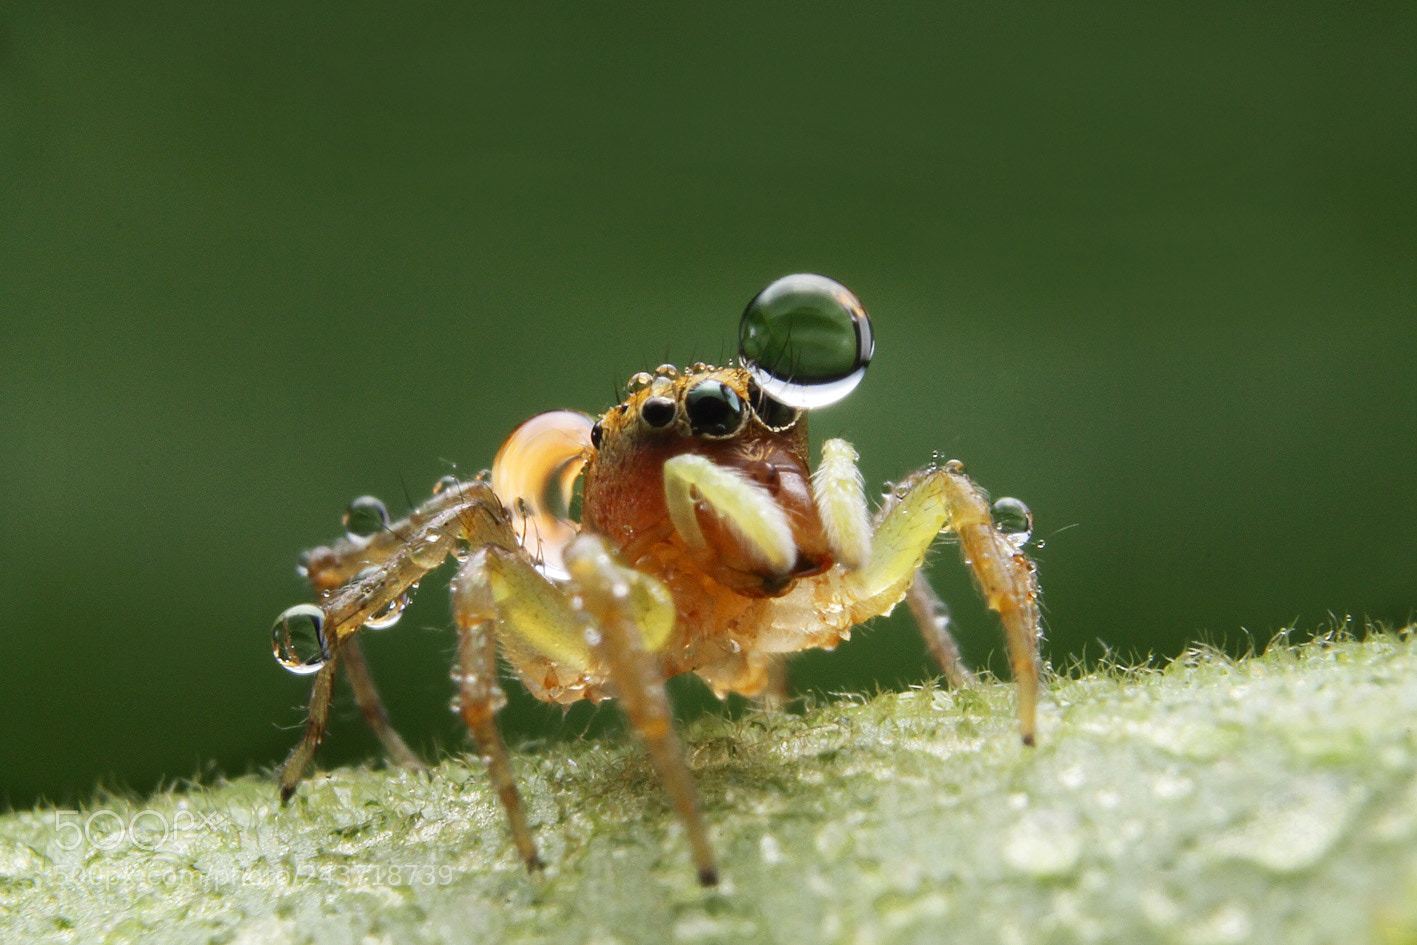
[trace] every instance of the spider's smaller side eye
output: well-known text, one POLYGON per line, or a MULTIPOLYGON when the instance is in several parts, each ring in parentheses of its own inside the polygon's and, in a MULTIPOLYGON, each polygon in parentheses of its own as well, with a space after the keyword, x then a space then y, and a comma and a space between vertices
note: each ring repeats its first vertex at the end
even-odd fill
POLYGON ((750 382, 748 392, 753 411, 763 425, 774 432, 782 432, 791 428, 800 417, 801 411, 770 397, 754 382, 750 382))
POLYGON ((601 421, 595 422, 590 431, 590 440, 593 447, 599 449, 603 440, 603 426, 601 421))
POLYGON ((641 406, 641 415, 645 423, 651 427, 662 428, 672 423, 675 417, 676 409, 674 401, 667 397, 656 396, 648 398, 641 406))

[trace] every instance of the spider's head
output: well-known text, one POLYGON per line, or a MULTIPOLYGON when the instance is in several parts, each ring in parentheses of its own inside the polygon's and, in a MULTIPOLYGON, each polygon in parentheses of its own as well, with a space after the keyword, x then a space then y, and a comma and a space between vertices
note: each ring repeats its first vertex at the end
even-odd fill
POLYGON ((874 348, 868 317, 857 299, 841 285, 818 275, 795 275, 778 280, 751 301, 740 324, 740 364, 721 368, 699 363, 682 370, 669 365, 633 376, 626 399, 590 426, 582 525, 609 537, 631 562, 662 541, 687 550, 696 564, 718 582, 745 594, 782 594, 795 578, 819 572, 832 564, 813 499, 807 448, 806 410, 840 400, 860 382, 874 348), (766 522, 763 537, 755 536, 755 525, 766 522), (779 546, 764 553, 763 541, 779 546))

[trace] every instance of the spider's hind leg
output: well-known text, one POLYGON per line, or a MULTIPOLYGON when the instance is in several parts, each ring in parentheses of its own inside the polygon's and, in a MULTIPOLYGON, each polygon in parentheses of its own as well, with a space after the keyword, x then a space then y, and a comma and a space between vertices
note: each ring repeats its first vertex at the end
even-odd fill
POLYGON ((958 645, 951 631, 952 619, 948 605, 937 595, 922 569, 917 571, 906 595, 905 601, 932 655, 947 681, 956 689, 972 684, 974 677, 962 659, 958 645))
POLYGON ((392 762, 399 766, 415 770, 427 770, 425 766, 392 725, 377 688, 374 683, 357 637, 349 637, 342 647, 346 675, 364 720, 380 741, 392 762))

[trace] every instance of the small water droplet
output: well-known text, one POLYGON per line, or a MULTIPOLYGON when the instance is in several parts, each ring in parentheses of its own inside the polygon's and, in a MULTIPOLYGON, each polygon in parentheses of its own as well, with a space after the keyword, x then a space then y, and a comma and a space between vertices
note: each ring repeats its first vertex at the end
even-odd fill
POLYGON ((704 373, 712 369, 707 363, 700 361, 696 361, 689 368, 690 372, 695 374, 704 373))
POLYGON ((456 486, 460 480, 455 476, 450 474, 439 478, 433 487, 432 494, 436 495, 440 494, 447 489, 456 486))
POLYGON ((308 675, 319 671, 331 657, 323 632, 324 614, 320 608, 311 604, 301 604, 287 609, 278 617, 273 626, 272 636, 274 657, 287 670, 298 675, 308 675))
POLYGON ((492 474, 491 468, 485 468, 478 471, 474 478, 478 482, 485 482, 490 481, 492 474))
POLYGON ((431 569, 437 567, 446 557, 448 547, 442 534, 435 532, 424 536, 417 540, 409 550, 409 559, 420 568, 431 569))
POLYGON ((741 317, 739 331, 739 360, 767 395, 791 407, 810 409, 837 402, 851 393, 862 379, 875 349, 869 317, 861 303, 843 284, 816 274, 793 274, 774 281, 751 300, 741 317))
POLYGON ((678 368, 672 364, 660 364, 654 371, 655 375, 663 377, 675 378, 679 376, 678 368))
POLYGON ((992 504, 991 513, 994 525, 1017 550, 1021 548, 1030 540, 1033 530, 1033 516, 1027 505, 1019 499, 1011 497, 1001 497, 992 504))
POLYGON ((654 380, 654 376, 647 372, 640 371, 631 376, 626 386, 631 394, 651 385, 654 380))
POLYGON ((343 524, 350 539, 355 540, 367 538, 388 527, 390 518, 387 508, 379 499, 367 495, 358 497, 350 502, 343 516, 343 524))
POLYGON ((965 467, 962 461, 955 459, 945 461, 942 467, 945 472, 954 475, 965 475, 965 467))
POLYGON ((409 602, 409 595, 401 594, 391 602, 384 610, 365 621, 364 626, 372 630, 382 630, 391 628, 397 624, 409 602))

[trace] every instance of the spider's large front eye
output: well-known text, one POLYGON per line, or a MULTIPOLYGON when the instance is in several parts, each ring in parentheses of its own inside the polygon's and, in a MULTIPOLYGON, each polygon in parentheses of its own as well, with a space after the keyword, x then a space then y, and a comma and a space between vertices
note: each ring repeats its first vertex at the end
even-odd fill
POLYGON ((740 429, 745 417, 743 401, 733 389, 716 380, 704 380, 689 390, 685 397, 685 409, 694 433, 709 437, 724 437, 734 434, 740 429))
POLYGON ((840 283, 820 275, 797 274, 782 277, 765 288, 747 305, 740 322, 739 352, 742 363, 768 396, 788 406, 807 409, 828 405, 844 398, 860 383, 875 348, 869 318, 858 298, 840 283))

